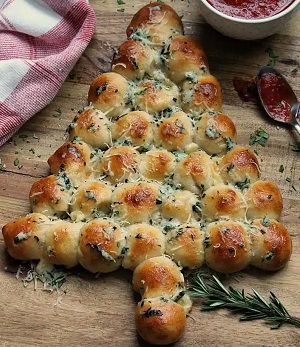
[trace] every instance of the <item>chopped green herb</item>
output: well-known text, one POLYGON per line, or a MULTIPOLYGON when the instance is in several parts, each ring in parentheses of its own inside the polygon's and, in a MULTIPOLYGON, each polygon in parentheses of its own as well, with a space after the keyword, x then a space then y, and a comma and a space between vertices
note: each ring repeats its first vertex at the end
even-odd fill
POLYGON ((126 246, 124 247, 123 247, 121 251, 121 255, 125 255, 128 251, 129 249, 130 248, 126 246))
POLYGON ((126 4, 125 3, 125 2, 121 0, 117 0, 117 4, 120 5, 126 4))
POLYGON ((87 200, 92 200, 96 201, 95 195, 93 191, 92 191, 86 190, 88 191, 84 191, 86 192, 84 193, 87 200))
POLYGON ((125 8, 120 8, 116 10, 119 12, 125 12, 125 8))
POLYGON ((192 83, 196 83, 198 82, 198 78, 195 72, 193 71, 185 73, 186 80, 192 83))
POLYGON ((96 94, 99 96, 102 92, 106 91, 108 86, 108 82, 105 82, 103 85, 96 88, 96 94))
POLYGON ((279 172, 282 173, 284 172, 284 166, 281 164, 279 168, 279 172))
POLYGON ((250 185, 250 180, 251 179, 247 178, 243 181, 237 182, 236 181, 235 186, 241 190, 243 190, 249 187, 250 185))
POLYGON ((134 95, 144 95, 146 92, 150 87, 148 87, 140 91, 134 93, 134 95))
POLYGON ((1 157, 0 159, 0 172, 1 172, 6 170, 6 166, 4 162, 3 164, 1 157))
POLYGON ((298 69, 296 68, 294 69, 290 72, 294 75, 296 75, 298 71, 298 69))
POLYGON ((148 41, 149 43, 149 40, 150 36, 146 34, 147 33, 140 28, 138 28, 130 35, 129 39, 130 39, 143 42, 144 41, 148 41))
POLYGON ((87 130, 88 130, 94 127, 95 125, 95 123, 91 123, 87 126, 87 130))
POLYGON ((255 133, 250 135, 249 145, 253 145, 253 144, 257 143, 263 147, 265 147, 266 143, 269 138, 269 134, 264 131, 264 130, 260 128, 256 130, 255 133))
POLYGON ((269 56, 269 63, 268 61, 267 66, 272 67, 274 67, 276 63, 276 61, 279 56, 276 52, 276 51, 271 48, 267 48, 265 52, 267 52, 269 56))
POLYGON ((218 138, 220 135, 220 133, 215 129, 211 126, 207 126, 205 132, 208 137, 214 139, 218 138))
POLYGON ((232 162, 227 168, 227 170, 226 168, 227 173, 234 169, 235 166, 232 162))
POLYGON ((268 251, 265 256, 262 260, 262 261, 267 260, 272 260, 274 258, 275 254, 273 251, 268 251))
POLYGON ((193 212, 199 213, 200 211, 201 213, 201 204, 198 200, 198 202, 195 202, 197 203, 193 205, 192 208, 193 212))
POLYGON ((147 318, 155 316, 163 316, 163 314, 160 310, 156 310, 149 307, 147 310, 142 313, 143 316, 147 318))
POLYGON ((225 139, 226 148, 227 152, 231 150, 236 144, 231 138, 227 137, 225 139))
POLYGON ((205 248, 209 248, 211 245, 210 241, 210 237, 208 236, 206 236, 203 242, 204 242, 205 248))
POLYGON ((17 244, 28 239, 31 235, 31 232, 26 233, 22 232, 20 232, 14 239, 14 243, 17 244))
POLYGON ((296 152, 300 152, 300 143, 296 145, 295 145, 291 143, 289 143, 290 148, 291 146, 292 151, 296 152))
POLYGON ((287 177, 286 176, 286 181, 290 183, 291 182, 291 178, 287 177))
POLYGON ((24 134, 20 134, 19 137, 21 139, 24 141, 26 141, 24 140, 28 138, 28 135, 24 134))
POLYGON ((261 221, 262 225, 266 227, 269 227, 270 225, 270 219, 266 216, 264 216, 261 221))
POLYGON ((18 167, 18 169, 20 169, 24 166, 21 164, 20 165, 19 159, 15 159, 14 162, 14 166, 18 167))
POLYGON ((165 225, 167 226, 163 226, 165 227, 163 228, 166 233, 167 233, 173 229, 174 229, 174 226, 172 225, 165 225))

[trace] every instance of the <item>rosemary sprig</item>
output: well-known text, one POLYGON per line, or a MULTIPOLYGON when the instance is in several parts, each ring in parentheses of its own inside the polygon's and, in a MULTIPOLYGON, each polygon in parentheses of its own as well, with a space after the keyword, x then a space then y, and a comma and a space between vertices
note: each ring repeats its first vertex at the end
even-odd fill
POLYGON ((230 285, 227 289, 215 275, 210 276, 206 274, 197 273, 189 278, 189 293, 192 297, 205 299, 202 302, 203 310, 210 310, 222 308, 227 308, 233 312, 239 312, 243 314, 239 319, 241 321, 247 321, 259 319, 263 319, 267 321, 276 323, 278 324, 270 328, 272 329, 279 329, 283 323, 290 324, 300 328, 300 319, 291 316, 283 305, 274 293, 270 292, 270 300, 269 304, 255 289, 252 289, 253 293, 245 294, 244 290, 233 289, 230 285))

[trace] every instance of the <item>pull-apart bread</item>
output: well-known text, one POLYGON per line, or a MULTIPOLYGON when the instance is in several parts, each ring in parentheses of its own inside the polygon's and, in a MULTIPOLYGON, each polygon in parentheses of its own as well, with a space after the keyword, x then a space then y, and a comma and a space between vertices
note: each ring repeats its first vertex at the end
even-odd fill
POLYGON ((258 160, 252 151, 236 143, 237 136, 234 122, 222 111, 222 92, 218 80, 210 74, 207 58, 200 43, 183 35, 182 21, 172 8, 159 2, 146 5, 135 14, 127 29, 128 40, 121 45, 113 57, 111 72, 103 73, 92 82, 88 95, 89 106, 76 116, 69 127, 69 141, 62 145, 48 160, 51 175, 34 182, 28 197, 33 213, 5 225, 2 231, 9 255, 19 260, 40 260, 42 264, 63 265, 70 268, 79 264, 92 273, 107 273, 122 267, 133 270, 133 288, 142 296, 135 313, 137 331, 148 342, 161 345, 177 341, 184 332, 187 314, 191 309, 191 301, 186 293, 182 268, 197 269, 205 264, 213 270, 223 273, 233 273, 251 265, 271 272, 283 267, 291 257, 292 244, 288 231, 278 220, 282 210, 282 197, 276 183, 261 180, 258 160))

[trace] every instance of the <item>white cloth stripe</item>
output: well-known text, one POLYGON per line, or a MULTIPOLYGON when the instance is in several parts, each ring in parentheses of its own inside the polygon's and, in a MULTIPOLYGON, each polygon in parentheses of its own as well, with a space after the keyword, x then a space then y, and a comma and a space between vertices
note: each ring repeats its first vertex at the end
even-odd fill
POLYGON ((4 60, 0 61, 0 102, 4 102, 5 100, 12 92, 30 69, 30 65, 26 62, 20 59, 12 59, 10 60, 4 60))
POLYGON ((0 11, 2 6, 6 0, 0 0, 0 11))
POLYGON ((16 30, 35 37, 45 34, 61 21, 62 17, 42 1, 40 0, 16 0, 10 4, 2 11, 3 15, 7 17, 16 30))

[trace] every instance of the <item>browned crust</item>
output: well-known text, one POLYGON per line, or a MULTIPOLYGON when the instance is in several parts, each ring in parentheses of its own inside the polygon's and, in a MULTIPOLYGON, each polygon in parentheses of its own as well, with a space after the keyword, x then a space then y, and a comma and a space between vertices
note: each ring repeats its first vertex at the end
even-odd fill
POLYGON ((146 5, 139 10, 133 17, 130 23, 127 28, 126 33, 128 38, 137 28, 142 28, 147 25, 155 23, 159 23, 163 20, 173 23, 177 23, 180 27, 183 32, 183 25, 181 20, 177 13, 170 6, 160 2, 155 2, 146 5), (159 6, 162 10, 150 10, 148 9, 159 6))
POLYGON ((158 345, 165 345, 173 343, 180 339, 186 327, 186 317, 182 306, 172 301, 163 301, 163 299, 155 299, 153 300, 145 300, 138 304, 136 311, 135 318, 136 326, 139 333, 143 339, 150 343, 158 345), (151 314, 152 311, 156 314, 151 314))
POLYGON ((249 264, 251 255, 250 250, 250 246, 248 240, 246 229, 241 224, 229 221, 220 221, 209 226, 209 239, 206 244, 206 259, 208 266, 219 272, 226 273, 231 273, 239 271, 249 264))

